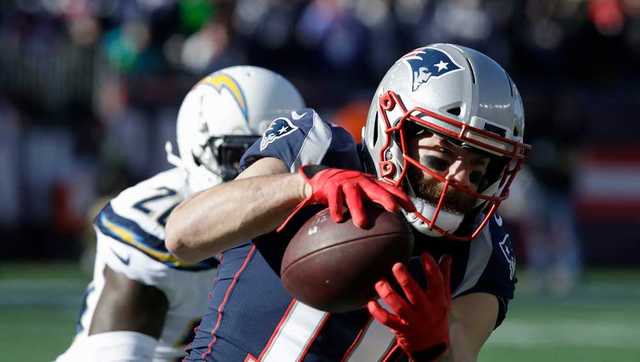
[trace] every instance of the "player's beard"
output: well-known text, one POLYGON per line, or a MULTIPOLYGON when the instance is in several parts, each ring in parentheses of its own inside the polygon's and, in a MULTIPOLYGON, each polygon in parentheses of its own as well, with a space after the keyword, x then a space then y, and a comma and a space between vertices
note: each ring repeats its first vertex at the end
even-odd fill
MULTIPOLYGON (((409 170, 408 174, 411 185, 416 196, 430 203, 435 207, 438 203, 442 192, 444 183, 434 178, 426 179, 422 176, 422 171, 416 170, 409 170)), ((476 202, 476 198, 462 191, 460 191, 450 186, 447 191, 444 201, 442 209, 451 213, 462 215, 472 209, 476 202)))

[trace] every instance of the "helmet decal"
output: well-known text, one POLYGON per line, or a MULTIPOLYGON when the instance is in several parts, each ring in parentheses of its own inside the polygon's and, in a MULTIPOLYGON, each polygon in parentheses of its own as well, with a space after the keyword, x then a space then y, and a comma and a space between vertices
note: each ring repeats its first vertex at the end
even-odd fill
POLYGON ((412 91, 416 91, 421 85, 425 84, 432 78, 438 78, 447 74, 465 69, 454 62, 451 56, 444 51, 426 47, 422 47, 412 51, 401 58, 411 68, 412 78, 412 91))
POLYGON ((214 88, 218 93, 222 93, 222 89, 227 89, 238 105, 248 126, 248 121, 249 119, 247 102, 241 87, 235 79, 229 75, 221 72, 217 72, 204 78, 199 84, 208 85, 214 88))

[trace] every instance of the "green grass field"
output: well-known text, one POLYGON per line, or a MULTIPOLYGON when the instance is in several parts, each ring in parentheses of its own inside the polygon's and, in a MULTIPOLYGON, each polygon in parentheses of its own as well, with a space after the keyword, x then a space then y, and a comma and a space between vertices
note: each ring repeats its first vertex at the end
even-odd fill
POLYGON ((599 271, 589 273, 587 280, 571 295, 564 298, 538 297, 526 292, 526 284, 512 304, 507 320, 493 335, 481 355, 480 361, 512 361, 527 362, 531 361, 562 362, 624 362, 640 361, 640 271, 612 272, 599 271))
MULTIPOLYGON (((507 321, 496 331, 480 356, 480 362, 540 362, 640 362, 640 270, 614 271, 599 271, 588 272, 583 284, 568 298, 555 298, 535 296, 528 290, 526 277, 521 277, 518 294, 511 306, 507 321)), ((74 333, 74 325, 80 302, 80 298, 88 278, 77 266, 69 264, 28 264, 24 265, 11 263, 0 265, 0 360, 8 362, 37 362, 50 361, 67 347, 74 333)))

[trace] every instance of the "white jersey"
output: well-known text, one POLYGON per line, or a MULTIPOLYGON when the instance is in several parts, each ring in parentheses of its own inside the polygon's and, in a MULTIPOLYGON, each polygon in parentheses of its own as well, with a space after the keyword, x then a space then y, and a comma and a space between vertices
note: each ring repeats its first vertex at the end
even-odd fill
POLYGON ((207 310, 207 291, 215 276, 217 261, 212 258, 194 265, 181 264, 164 246, 166 220, 172 209, 188 196, 187 178, 183 170, 174 167, 123 191, 100 211, 95 220, 94 225, 97 236, 97 248, 93 279, 86 290, 83 308, 77 328, 78 332, 72 345, 57 361, 78 361, 83 360, 78 347, 87 336, 96 306, 104 286, 103 270, 105 265, 131 279, 162 290, 169 301, 169 307, 153 361, 171 361, 184 355, 184 347, 190 340, 191 335, 200 318, 207 310))

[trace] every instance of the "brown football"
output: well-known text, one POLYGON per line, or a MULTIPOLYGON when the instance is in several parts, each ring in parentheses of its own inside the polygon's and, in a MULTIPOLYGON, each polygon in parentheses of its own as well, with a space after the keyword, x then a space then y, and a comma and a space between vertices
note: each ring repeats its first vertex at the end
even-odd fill
POLYGON ((376 207, 369 207, 368 212, 369 228, 363 229, 356 227, 350 219, 340 223, 334 222, 329 215, 328 209, 323 209, 304 223, 291 240, 286 249, 281 263, 281 278, 286 289, 297 299, 315 308, 331 312, 345 312, 361 308, 375 296, 374 283, 383 277, 391 277, 391 268, 395 262, 408 262, 414 243, 414 238, 409 225, 401 214, 392 213, 376 207))

